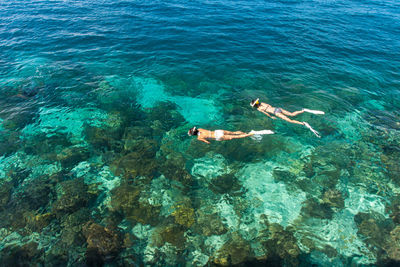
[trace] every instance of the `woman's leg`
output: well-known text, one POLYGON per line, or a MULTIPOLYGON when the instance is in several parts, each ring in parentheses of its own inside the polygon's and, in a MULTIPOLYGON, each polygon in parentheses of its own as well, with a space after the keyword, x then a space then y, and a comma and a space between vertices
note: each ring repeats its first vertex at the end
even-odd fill
POLYGON ((253 133, 245 133, 241 134, 229 135, 225 135, 220 139, 223 140, 227 140, 236 139, 243 138, 254 135, 253 133))
POLYGON ((304 123, 302 122, 290 119, 287 117, 282 113, 276 113, 275 116, 280 118, 291 123, 299 124, 304 125, 304 123))
POLYGON ((281 109, 282 113, 287 116, 297 116, 299 114, 304 113, 304 110, 303 110, 292 112, 286 111, 288 110, 281 109))
POLYGON ((224 130, 224 134, 230 135, 234 135, 247 134, 241 131, 234 131, 236 132, 228 131, 224 130))

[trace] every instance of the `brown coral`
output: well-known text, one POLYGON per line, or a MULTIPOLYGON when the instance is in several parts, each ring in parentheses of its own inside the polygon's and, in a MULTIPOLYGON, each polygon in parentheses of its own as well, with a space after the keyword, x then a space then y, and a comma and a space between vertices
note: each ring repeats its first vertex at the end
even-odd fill
POLYGON ((195 220, 194 215, 194 211, 189 202, 185 201, 186 202, 180 203, 178 204, 173 207, 174 211, 172 212, 172 216, 174 216, 175 220, 176 223, 188 228, 193 224, 195 220))
POLYGON ((109 229, 93 222, 87 222, 83 227, 82 231, 86 239, 88 245, 87 248, 96 250, 98 254, 105 258, 113 257, 117 255, 120 250, 122 245, 122 241, 119 233, 114 230, 109 229))

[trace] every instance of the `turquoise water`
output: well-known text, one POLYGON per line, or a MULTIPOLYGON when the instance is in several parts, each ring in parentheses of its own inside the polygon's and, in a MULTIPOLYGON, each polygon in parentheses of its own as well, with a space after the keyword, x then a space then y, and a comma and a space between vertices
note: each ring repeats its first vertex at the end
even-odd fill
POLYGON ((400 5, 395 1, 178 1, 7 1, 0 4, 0 266, 226 266, 230 265, 253 266, 395 266, 400 262, 400 5), (292 111, 304 108, 323 110, 325 115, 300 114, 295 119, 306 121, 322 135, 319 139, 303 126, 272 119, 251 109, 248 102, 258 96, 262 101, 292 111), (188 129, 194 126, 214 130, 219 129, 244 131, 270 129, 276 133, 255 141, 250 138, 205 144, 187 136, 188 129))

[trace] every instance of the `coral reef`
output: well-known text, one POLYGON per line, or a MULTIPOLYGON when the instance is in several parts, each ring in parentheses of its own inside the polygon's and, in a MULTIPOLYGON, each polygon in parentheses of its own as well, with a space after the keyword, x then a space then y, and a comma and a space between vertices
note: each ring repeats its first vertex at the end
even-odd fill
POLYGON ((389 259, 397 262, 398 264, 400 261, 400 227, 398 224, 390 233, 390 237, 387 241, 385 246, 384 247, 388 255, 388 257, 389 259))
POLYGON ((158 135, 161 133, 168 131, 174 127, 177 127, 182 124, 185 120, 181 114, 177 112, 177 108, 176 104, 169 102, 159 102, 155 107, 150 110, 147 115, 147 120, 152 122, 152 127, 156 134, 154 135, 158 135))
POLYGON ((80 147, 72 146, 74 147, 69 147, 65 148, 59 153, 57 154, 56 158, 57 162, 58 160, 64 168, 70 168, 74 166, 78 163, 87 160, 89 156, 89 152, 84 147, 80 147))
POLYGON ((306 200, 303 207, 301 208, 301 212, 304 216, 309 217, 313 217, 323 219, 332 219, 333 213, 333 211, 328 204, 322 203, 321 203, 317 200, 315 198, 311 198, 306 200))
POLYGON ((138 176, 146 176, 152 178, 157 173, 158 169, 158 164, 156 160, 155 160, 157 145, 156 141, 149 139, 145 139, 138 141, 132 149, 133 151, 117 159, 111 164, 111 168, 117 176, 123 175, 127 179, 133 179, 138 176))
POLYGON ((399 186, 400 186, 400 164, 398 159, 400 158, 400 152, 397 152, 399 151, 392 149, 394 150, 385 149, 385 154, 381 154, 381 160, 389 176, 393 181, 393 182, 399 186))
POLYGON ((185 202, 175 204, 172 208, 173 210, 171 214, 175 219, 175 222, 178 224, 188 228, 195 222, 195 220, 194 216, 195 216, 194 210, 191 205, 188 199, 187 198, 185 202))
POLYGON ((164 245, 165 243, 169 243, 174 246, 180 249, 184 247, 186 240, 185 236, 184 235, 184 228, 178 225, 174 224, 169 224, 165 226, 162 226, 153 233, 152 240, 155 246, 160 247, 164 245))
POLYGON ((7 156, 12 153, 18 150, 20 145, 19 134, 18 132, 6 131, 1 131, 1 120, 0 123, 0 156, 7 156))
POLYGON ((166 178, 177 181, 181 183, 185 186, 187 187, 191 185, 193 181, 192 182, 192 177, 190 173, 186 170, 185 165, 186 165, 186 161, 182 155, 178 153, 172 153, 167 156, 165 160, 159 160, 161 161, 160 166, 160 171, 166 178))
POLYGON ((85 134, 87 142, 96 150, 101 152, 113 150, 117 152, 121 151, 121 146, 122 146, 118 140, 120 139, 121 135, 120 131, 107 129, 102 128, 89 125, 85 125, 85 134))
POLYGON ((129 220, 133 222, 139 222, 145 224, 156 225, 159 221, 160 207, 151 205, 146 202, 141 202, 139 198, 140 194, 143 189, 142 187, 125 184, 122 184, 121 186, 114 188, 111 192, 111 200, 112 210, 119 212, 125 216, 129 220))
POLYGON ((10 199, 11 195, 11 191, 13 187, 11 183, 3 180, 1 180, 0 183, 0 211, 4 211, 4 209, 8 203, 10 199))
POLYGON ((2 266, 32 266, 32 262, 37 263, 35 264, 40 265, 45 264, 42 257, 43 253, 43 249, 39 249, 37 242, 29 242, 29 243, 19 246, 10 245, 2 249, 0 253, 1 263, 2 266))
POLYGON ((196 223, 194 226, 194 230, 202 235, 206 236, 219 235, 225 234, 228 230, 228 227, 223 224, 222 219, 217 213, 208 214, 210 213, 207 211, 199 210, 195 213, 197 218, 196 223))
POLYGON ((336 209, 340 209, 344 208, 344 199, 341 192, 335 189, 329 189, 325 191, 324 192, 321 200, 323 204, 327 204, 328 205, 332 208, 336 209))
POLYGON ((236 177, 234 172, 232 173, 224 174, 215 178, 212 179, 209 185, 209 189, 215 193, 218 194, 229 194, 235 196, 241 195, 243 193, 241 190, 241 186, 237 178, 236 177))
MULTIPOLYGON (((370 265, 389 266, 400 261, 399 144, 398 125, 393 121, 384 122, 386 112, 378 110, 376 119, 370 118, 370 113, 345 115, 325 114, 338 123, 333 124, 313 118, 324 138, 318 139, 302 128, 282 121, 273 121, 249 108, 247 98, 258 89, 262 95, 265 79, 251 76, 251 82, 227 70, 220 72, 219 67, 211 66, 206 79, 201 75, 170 74, 171 70, 159 74, 166 82, 166 86, 152 78, 87 75, 81 83, 50 97, 57 101, 49 107, 35 102, 41 93, 27 101, 19 98, 12 100, 13 111, 6 100, 0 98, 0 203, 0 265, 11 266, 190 266, 243 266, 370 265), (205 144, 187 136, 188 127, 194 125, 208 129, 244 130, 271 129, 277 132, 258 141, 250 138, 205 144), (238 98, 232 101, 230 87, 235 87, 238 98), (364 120, 377 124, 356 126, 364 120), (218 83, 221 78, 226 84, 218 83)), ((305 91, 307 86, 284 80, 280 82, 295 93, 305 91)), ((64 75, 70 79, 85 72, 87 68, 79 68, 64 75)), ((24 86, 18 85, 3 93, 9 98, 24 86)), ((350 100, 362 99, 351 91, 350 100)), ((299 107, 286 99, 283 104, 299 107)), ((315 104, 300 96, 310 107, 315 104)), ((301 114, 307 122, 309 114, 301 114)), ((48 88, 59 83, 56 79, 48 88)))
POLYGON ((269 224, 268 231, 268 239, 262 242, 267 254, 267 258, 273 258, 277 256, 285 262, 290 265, 294 265, 294 266, 298 264, 298 258, 300 254, 300 249, 297 244, 297 241, 293 234, 294 229, 289 228, 285 229, 280 225, 275 223, 271 223, 273 224, 269 224))
POLYGON ((390 217, 393 221, 396 224, 400 224, 400 199, 397 194, 395 196, 391 198, 390 204, 391 205, 386 207, 386 212, 388 212, 390 217))
POLYGON ((241 264, 245 262, 253 257, 252 253, 251 248, 248 242, 241 237, 238 233, 233 233, 230 239, 210 258, 210 262, 222 266, 228 266, 241 264))
POLYGON ((75 178, 77 179, 65 181, 60 184, 61 190, 61 194, 56 201, 52 204, 52 210, 56 213, 57 217, 63 216, 63 215, 72 213, 78 210, 83 207, 86 207, 91 200, 97 196, 88 193, 88 186, 84 183, 83 178, 75 178))
POLYGON ((120 235, 117 231, 107 228, 93 222, 89 221, 83 226, 82 231, 86 239, 87 244, 87 250, 86 254, 88 258, 93 257, 93 255, 98 255, 104 260, 110 260, 117 256, 122 246, 122 239, 120 235))
POLYGON ((44 229, 43 228, 47 227, 54 218, 53 214, 49 212, 41 214, 36 214, 32 212, 24 212, 24 217, 26 221, 26 226, 30 231, 35 232, 40 232, 44 229))
POLYGON ((355 215, 354 220, 357 224, 358 230, 357 234, 359 234, 365 237, 365 241, 375 247, 379 247, 386 242, 387 237, 389 236, 390 232, 393 228, 393 224, 391 220, 386 218, 380 214, 375 212, 367 213, 361 212, 355 215))

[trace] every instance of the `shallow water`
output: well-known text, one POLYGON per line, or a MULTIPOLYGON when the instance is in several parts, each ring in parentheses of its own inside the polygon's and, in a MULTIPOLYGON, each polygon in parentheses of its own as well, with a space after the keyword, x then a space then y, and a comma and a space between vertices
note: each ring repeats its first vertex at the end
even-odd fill
POLYGON ((37 264, 46 266, 107 265, 191 266, 245 264, 343 266, 397 264, 400 260, 400 162, 400 53, 400 5, 395 1, 220 1, 171 1, 104 1, 12 1, 0 3, 0 257, 5 265, 37 264), (294 118, 307 122, 323 136, 319 139, 304 127, 279 120, 273 120, 251 109, 248 102, 258 96, 262 101, 292 111, 306 108, 326 111, 324 116, 305 113, 294 118), (244 131, 270 129, 276 133, 255 141, 250 138, 205 144, 187 136, 187 130, 194 126, 212 130, 219 129, 244 131))

